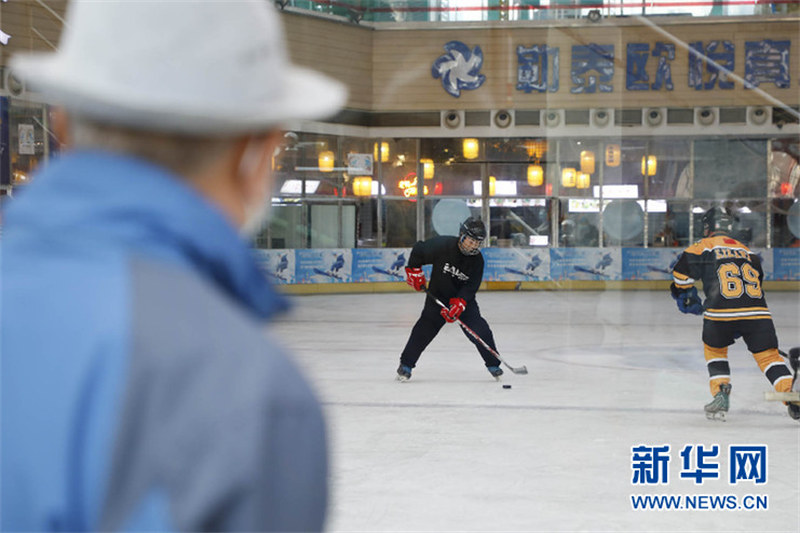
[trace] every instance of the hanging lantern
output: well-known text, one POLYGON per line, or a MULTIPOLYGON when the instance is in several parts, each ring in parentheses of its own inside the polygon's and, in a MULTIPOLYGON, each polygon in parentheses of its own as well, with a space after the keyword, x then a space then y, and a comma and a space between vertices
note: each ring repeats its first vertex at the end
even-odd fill
POLYGON ((369 176, 357 176, 352 179, 352 188, 354 196, 370 196, 372 192, 372 178, 369 176))
POLYGON ((605 150, 605 164, 609 167, 618 167, 621 162, 621 150, 620 145, 616 144, 607 144, 605 150))
POLYGON ((593 174, 595 171, 595 155, 593 151, 585 150, 580 152, 580 162, 581 172, 588 174, 593 174))
POLYGON ((374 145, 374 160, 383 163, 388 162, 390 153, 389 152, 389 142, 376 142, 374 145))
POLYGON ((657 169, 657 159, 655 155, 648 155, 642 157, 641 172, 643 176, 655 176, 657 169))
POLYGON ((494 196, 496 192, 496 179, 494 176, 490 176, 489 179, 489 196, 494 196))
POLYGON ((335 158, 333 151, 326 150, 319 153, 318 160, 318 164, 320 172, 329 172, 333 171, 335 158))
POLYGON ((476 159, 479 154, 479 144, 478 139, 472 138, 467 138, 463 140, 463 154, 464 158, 469 160, 476 159))
POLYGON ((527 181, 530 186, 535 187, 541 186, 543 183, 543 169, 541 165, 537 164, 532 164, 527 166, 527 181))
POLYGON ((581 189, 586 189, 590 187, 591 181, 591 177, 589 173, 582 172, 578 172, 576 180, 576 188, 581 189))
POLYGON ((562 186, 566 188, 576 187, 576 181, 577 173, 575 168, 564 168, 562 171, 562 186))
POLYGON ((424 179, 432 179, 434 176, 435 167, 432 159, 420 159, 420 161, 423 165, 423 175, 424 179))

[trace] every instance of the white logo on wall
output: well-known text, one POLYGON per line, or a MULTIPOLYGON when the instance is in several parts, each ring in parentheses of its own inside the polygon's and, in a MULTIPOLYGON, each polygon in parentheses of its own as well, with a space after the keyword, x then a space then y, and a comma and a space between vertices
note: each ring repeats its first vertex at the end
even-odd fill
POLYGON ((35 145, 34 126, 27 124, 18 124, 19 149, 18 152, 22 155, 35 155, 35 145))

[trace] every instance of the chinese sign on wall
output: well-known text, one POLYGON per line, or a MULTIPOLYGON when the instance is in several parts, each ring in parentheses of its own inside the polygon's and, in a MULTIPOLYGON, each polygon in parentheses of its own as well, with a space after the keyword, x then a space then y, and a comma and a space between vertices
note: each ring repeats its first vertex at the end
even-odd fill
MULTIPOLYGON (((734 78, 740 78, 748 90, 769 84, 781 89, 790 88, 790 40, 761 40, 744 42, 744 65, 736 65, 736 44, 728 40, 693 41, 688 43, 688 50, 678 50, 673 42, 629 42, 620 50, 614 44, 592 43, 572 46, 568 48, 569 92, 575 94, 609 93, 614 91, 613 81, 620 64, 624 65, 624 87, 626 91, 673 91, 677 82, 697 91, 729 90, 734 88, 734 78), (673 65, 678 61, 685 62, 686 79, 676 80, 673 76, 673 65)), ((516 46, 517 71, 516 90, 526 93, 555 93, 561 90, 559 82, 564 50, 544 44, 536 44, 529 46, 516 46)), ((459 41, 450 41, 444 47, 448 53, 437 58, 432 67, 433 78, 440 78, 444 89, 452 96, 458 98, 463 90, 476 90, 482 86, 486 78, 480 71, 483 64, 483 54, 479 46, 471 47, 459 41)))

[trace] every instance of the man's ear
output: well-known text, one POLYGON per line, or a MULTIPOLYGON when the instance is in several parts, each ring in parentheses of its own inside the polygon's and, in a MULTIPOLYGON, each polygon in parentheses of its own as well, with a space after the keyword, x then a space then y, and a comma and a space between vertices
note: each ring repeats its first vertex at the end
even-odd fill
POLYGON ((250 136, 241 139, 237 142, 235 151, 237 163, 235 175, 239 186, 250 199, 255 196, 256 200, 260 200, 265 193, 272 190, 272 158, 281 138, 280 132, 275 131, 264 135, 250 136))
POLYGON ((59 149, 67 148, 71 144, 70 133, 70 120, 68 114, 63 108, 55 107, 51 112, 50 118, 51 122, 51 130, 56 140, 59 144, 59 149))

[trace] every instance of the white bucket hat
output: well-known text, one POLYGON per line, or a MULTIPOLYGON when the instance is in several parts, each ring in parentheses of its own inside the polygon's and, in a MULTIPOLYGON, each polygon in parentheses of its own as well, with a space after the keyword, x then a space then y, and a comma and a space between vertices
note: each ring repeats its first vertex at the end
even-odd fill
POLYGON ((262 131, 291 120, 323 118, 332 114, 344 105, 347 92, 342 84, 316 72, 292 65, 288 59, 282 27, 276 9, 266 0, 73 0, 70 4, 58 52, 21 54, 11 58, 11 69, 49 100, 97 121, 153 130, 213 135, 262 131))

